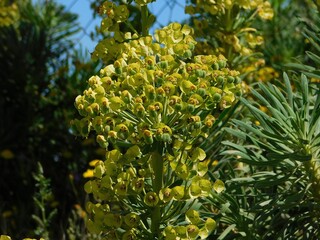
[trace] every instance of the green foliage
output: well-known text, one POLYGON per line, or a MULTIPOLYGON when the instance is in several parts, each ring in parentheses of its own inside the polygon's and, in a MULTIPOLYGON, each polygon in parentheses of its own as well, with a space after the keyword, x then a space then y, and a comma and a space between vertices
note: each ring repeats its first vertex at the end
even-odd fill
MULTIPOLYGON (((219 239, 231 238, 262 239, 273 237, 285 238, 292 236, 299 238, 310 238, 317 235, 316 204, 319 193, 318 154, 319 122, 317 90, 308 86, 308 79, 304 76, 295 85, 297 91, 293 92, 287 75, 284 75, 284 85, 258 84, 259 90, 252 89, 249 94, 257 99, 254 103, 242 97, 241 102, 249 111, 240 115, 235 106, 227 106, 227 110, 222 113, 217 124, 210 118, 215 127, 204 134, 195 130, 205 125, 202 111, 197 112, 197 104, 192 108, 187 107, 191 100, 199 102, 203 109, 202 102, 207 103, 206 91, 201 92, 196 82, 183 75, 184 71, 176 71, 184 76, 171 86, 165 79, 160 81, 149 72, 156 70, 175 72, 174 64, 179 64, 165 56, 165 63, 161 56, 151 59, 148 54, 166 54, 165 49, 172 47, 172 53, 179 58, 180 62, 185 61, 187 72, 190 57, 187 53, 188 49, 175 44, 183 39, 176 30, 184 33, 184 28, 172 25, 174 42, 172 46, 166 42, 172 33, 166 28, 156 31, 155 40, 165 50, 154 47, 151 39, 144 38, 146 25, 142 30, 142 38, 137 32, 133 35, 119 32, 119 28, 114 26, 119 20, 113 22, 114 16, 109 14, 105 22, 110 22, 107 28, 114 32, 114 37, 105 41, 105 45, 96 48, 96 56, 103 57, 109 53, 107 62, 113 58, 118 60, 102 70, 100 76, 89 79, 90 88, 81 96, 76 99, 76 108, 84 118, 73 123, 84 137, 93 129, 98 135, 97 140, 102 147, 109 149, 109 143, 118 150, 111 151, 106 160, 96 165, 93 174, 95 178, 85 184, 85 190, 93 195, 98 204, 89 203, 89 210, 93 217, 87 222, 90 232, 110 234, 114 237, 135 237, 159 236, 159 228, 162 228, 165 239, 207 237, 204 226, 200 229, 197 220, 212 216, 212 211, 218 211, 216 218, 223 228, 211 234, 219 239), (187 134, 188 126, 179 127, 179 117, 173 117, 177 121, 177 125, 171 125, 170 115, 177 112, 183 114, 191 113, 191 118, 195 123, 193 133, 185 139, 181 137, 187 134), (143 228, 139 228, 139 224, 127 230, 121 219, 127 218, 121 215, 126 211, 137 212, 143 228), (165 225, 159 218, 170 222, 170 218, 160 214, 168 203, 177 207, 169 214, 177 223, 165 225), (244 120, 233 120, 234 127, 222 132, 223 120, 239 114, 244 120), (181 104, 171 112, 164 99, 169 98, 175 101, 178 96, 186 96, 188 100, 181 99, 181 104), (199 197, 198 202, 204 204, 201 208, 187 204, 180 206, 174 202, 199 197), (133 161, 126 168, 130 147, 138 147, 135 156, 139 166, 133 161), (176 209, 187 209, 186 219, 190 226, 179 224, 182 219, 176 209), (189 158, 197 163, 190 168, 188 160, 180 162, 173 159, 185 159, 184 150, 190 151, 189 158), (202 161, 206 159, 208 152, 213 159, 222 158, 216 168, 213 160, 207 159, 202 167, 202 161), (117 213, 109 205, 117 201, 122 212, 117 213), (236 164, 230 161, 234 154, 243 165, 236 164), (177 179, 167 183, 165 179, 173 179, 172 170, 175 172, 177 179), (139 183, 140 188, 133 187, 130 182, 139 183), (189 143, 188 149, 180 150, 185 143, 189 143), (222 142, 223 146, 217 146, 225 136, 228 140, 222 142), (192 175, 193 169, 198 169, 198 175, 192 175), (144 122, 143 128, 139 130, 139 122, 144 122), (197 93, 200 97, 195 97, 194 89, 199 89, 197 93), (219 179, 230 179, 225 184, 219 179), (131 204, 122 204, 127 198, 131 204), (136 211, 136 205, 145 207, 136 211), (287 222, 287 228, 278 224, 287 222), (288 217, 295 221, 285 222, 288 217), (163 95, 158 87, 165 89, 163 95), (152 215, 147 218, 150 207, 152 215), (303 215, 307 208, 309 215, 303 215), (162 150, 153 149, 155 145, 162 150), (154 152, 148 157, 148 151, 154 152), (138 170, 143 170, 142 176, 138 170), (144 72, 145 65, 148 70, 144 72), (264 107, 268 113, 263 112, 264 107)), ((229 17, 232 24, 222 27, 225 36, 230 36, 239 41, 232 41, 214 36, 217 46, 222 46, 227 53, 237 53, 246 46, 241 46, 238 36, 243 29, 249 15, 241 14, 240 8, 253 10, 257 7, 263 17, 269 18, 273 14, 269 2, 258 5, 216 5, 218 11, 209 13, 219 20, 229 17), (237 28, 233 27, 242 16, 243 22, 237 28)), ((209 98, 220 102, 219 107, 223 108, 218 75, 213 89, 215 95, 207 91, 209 98)), ((226 67, 217 62, 208 60, 213 70, 226 67)), ((197 80, 207 75, 206 68, 202 68, 203 72, 196 72, 197 80)), ((228 76, 223 84, 235 82, 234 76, 228 76)), ((195 9, 206 6, 204 2, 197 2, 195 9)), ((231 63, 241 68, 239 58, 231 63)), ((227 55, 232 59, 237 59, 236 55, 227 55)), ((212 110, 217 104, 206 107, 212 110)), ((110 4, 112 11, 118 7, 110 4)), ((207 3, 214 8, 215 4, 207 3)), ((252 12, 253 16, 258 12, 252 12)))
POLYGON ((196 49, 196 53, 206 54, 213 53, 221 53, 227 58, 231 67, 242 72, 247 67, 259 60, 261 61, 261 54, 259 54, 260 46, 265 42, 259 31, 259 26, 255 28, 254 24, 258 19, 262 19, 264 23, 272 19, 274 14, 273 9, 269 1, 214 1, 202 0, 200 1, 186 1, 191 3, 186 6, 186 13, 191 14, 191 23, 195 28, 195 35, 199 43, 196 49))
POLYGON ((304 27, 303 35, 310 44, 311 46, 309 50, 305 52, 305 57, 304 61, 298 59, 298 60, 292 63, 285 64, 285 66, 293 70, 301 72, 310 78, 312 82, 319 84, 320 72, 319 74, 320 58, 320 30, 317 25, 320 23, 320 19, 319 15, 315 15, 317 16, 312 18, 313 21, 307 20, 309 19, 303 17, 299 18, 304 27))
MULTIPOLYGON (((103 61, 103 65, 88 61, 81 51, 73 52, 74 42, 71 36, 79 30, 75 16, 51 1, 1 1, 0 6, 0 117, 0 172, 5 180, 1 184, 1 232, 19 240, 26 236, 58 239, 311 239, 319 239, 320 164, 320 127, 319 66, 320 62, 319 1, 302 0, 296 1, 273 0, 237 1, 223 1, 195 0, 187 1, 186 11, 194 28, 177 23, 159 29, 151 36, 149 30, 156 18, 148 9, 149 0, 93 1, 94 14, 102 17, 102 23, 96 34, 101 40, 92 54, 93 59, 103 61), (85 141, 75 141, 71 133, 85 137, 85 141), (71 121, 76 113, 73 104, 80 115, 80 119, 71 121), (90 160, 90 167, 83 175, 87 181, 80 177, 90 160)), ((12 239, 6 235, 1 235, 0 239, 12 239)))
MULTIPOLYGON (((318 77, 317 71, 319 64, 317 51, 318 35, 319 31, 313 22, 318 20, 314 17, 312 8, 300 8, 300 15, 308 28, 301 26, 312 47, 307 44, 298 44, 297 39, 303 39, 303 35, 294 35, 298 38, 291 43, 300 51, 293 51, 291 56, 295 56, 305 50, 310 49, 303 58, 299 56, 300 62, 286 65, 297 72, 305 74, 300 77, 284 74, 280 81, 274 81, 275 85, 268 83, 251 84, 250 96, 241 99, 242 106, 233 116, 233 124, 231 128, 226 128, 223 146, 217 151, 212 150, 212 155, 220 161, 212 177, 218 176, 225 181, 226 189, 222 195, 208 198, 207 211, 215 211, 221 227, 212 237, 219 239, 319 239, 319 231, 318 211, 319 187, 319 98, 318 77)), ((289 46, 287 42, 293 40, 285 37, 293 28, 286 29, 282 27, 278 42, 270 46, 284 50, 289 46)), ((290 5, 282 6, 281 11, 298 11, 298 5, 290 5)), ((276 19, 270 24, 274 27, 282 26, 282 22, 277 19, 277 11, 275 11, 276 19)), ((290 22, 296 26, 302 22, 297 18, 290 22)), ((274 53, 266 56, 268 61, 273 61, 272 56, 278 56, 274 53)), ((281 65, 290 60, 290 56, 286 60, 282 60, 281 65)), ((273 39, 269 35, 266 39, 273 39)))
POLYGON ((285 65, 292 62, 295 57, 300 61, 308 61, 304 53, 311 50, 311 42, 306 39, 303 33, 306 27, 306 24, 301 24, 302 20, 311 25, 316 24, 317 14, 318 16, 315 6, 312 1, 308 0, 291 1, 273 0, 272 3, 274 11, 274 17, 272 21, 264 22, 256 22, 257 28, 262 29, 263 37, 269 40, 265 42, 263 50, 267 63, 274 67, 279 71, 283 71, 285 65))
POLYGON ((38 163, 38 170, 33 176, 36 182, 35 186, 37 187, 37 191, 33 197, 36 207, 38 211, 38 215, 32 215, 32 217, 37 223, 37 227, 34 233, 38 236, 41 236, 46 239, 49 239, 49 228, 53 218, 54 218, 57 213, 57 209, 49 210, 48 205, 52 204, 53 195, 50 184, 51 184, 50 180, 46 178, 43 174, 43 169, 40 163, 38 163))
POLYGON ((72 109, 74 99, 80 89, 85 88, 80 79, 88 77, 97 65, 89 62, 80 53, 72 54, 74 43, 70 37, 79 30, 75 15, 67 12, 63 7, 51 2, 45 3, 45 1, 33 4, 29 1, 15 1, 19 16, 13 24, 0 26, 0 86, 1 90, 0 107, 0 137, 0 170, 2 178, 7 180, 0 182, 0 187, 4 194, 0 194, 1 210, 1 233, 8 233, 17 240, 27 236, 35 236, 34 231, 36 223, 30 219, 32 214, 38 215, 32 198, 37 190, 31 173, 36 171, 38 161, 43 167, 45 176, 51 179, 53 197, 57 204, 58 213, 46 230, 50 232, 52 238, 59 239, 63 233, 59 227, 67 225, 67 218, 73 204, 81 202, 84 197, 78 189, 83 183, 79 178, 86 166, 86 156, 96 156, 94 144, 90 151, 80 143, 74 141, 74 136, 69 133, 70 129, 69 123, 75 113, 72 109), (74 60, 68 57, 74 55, 74 60))
POLYGON ((232 120, 236 127, 225 130, 237 138, 239 142, 224 141, 224 144, 233 148, 222 153, 237 156, 237 160, 246 164, 251 167, 246 176, 229 180, 231 185, 254 187, 254 195, 251 194, 254 199, 251 206, 247 206, 244 215, 252 216, 251 220, 252 228, 248 229, 256 240, 271 237, 276 237, 284 239, 294 236, 294 239, 315 239, 319 234, 319 224, 317 215, 319 207, 319 158, 320 128, 319 108, 320 100, 319 90, 309 86, 307 78, 303 75, 294 82, 290 82, 288 76, 284 74, 284 86, 258 84, 258 90, 252 90, 253 95, 258 99, 260 103, 268 109, 267 113, 260 110, 258 105, 245 99, 240 99, 250 111, 254 119, 260 121, 258 125, 251 121, 232 120), (296 91, 292 91, 291 83, 294 84, 296 91))

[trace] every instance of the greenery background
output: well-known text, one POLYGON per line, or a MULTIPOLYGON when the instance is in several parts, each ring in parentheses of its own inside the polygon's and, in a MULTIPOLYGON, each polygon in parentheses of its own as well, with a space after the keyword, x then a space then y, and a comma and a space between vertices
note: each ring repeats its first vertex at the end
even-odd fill
MULTIPOLYGON (((74 34, 80 30, 78 18, 53 1, 42 1, 35 3, 28 1, 1 1, 0 7, 7 15, 1 15, 0 34, 0 171, 1 175, 0 190, 0 233, 10 235, 14 239, 21 239, 25 237, 47 237, 51 239, 94 239, 84 228, 84 206, 87 197, 83 190, 85 180, 82 175, 91 160, 103 157, 104 153, 91 137, 85 140, 75 137, 71 132, 69 124, 76 114, 73 106, 75 97, 86 87, 86 80, 95 73, 101 64, 90 60, 83 50, 75 49, 74 34), (8 8, 13 2, 16 7, 8 8)), ((257 144, 260 135, 244 138, 247 131, 252 132, 251 124, 258 120, 265 135, 271 128, 268 122, 259 121, 264 115, 251 107, 255 105, 244 100, 235 111, 230 122, 230 130, 225 131, 219 130, 208 145, 207 150, 213 158, 220 160, 213 172, 219 173, 226 184, 226 192, 214 199, 208 199, 208 209, 214 206, 218 209, 222 209, 217 215, 220 219, 221 227, 211 239, 268 239, 277 237, 281 239, 319 239, 319 216, 313 213, 319 212, 319 199, 305 190, 308 185, 308 168, 295 159, 285 164, 279 160, 272 164, 257 164, 266 153, 272 151, 269 145, 257 144), (252 159, 252 152, 248 155, 248 150, 256 152, 257 159, 252 159), (244 160, 239 162, 235 156, 241 154, 244 160)), ((310 111, 310 126, 314 125, 319 129, 319 121, 311 120, 311 115, 316 119, 320 116, 311 112, 319 112, 319 27, 319 15, 312 2, 307 0, 291 1, 271 0, 275 15, 272 21, 264 22, 257 20, 252 23, 266 39, 264 45, 259 49, 267 66, 272 67, 278 74, 278 81, 268 80, 282 90, 284 82, 295 90, 292 98, 298 103, 292 107, 293 112, 310 111), (303 86, 299 76, 302 71, 310 81, 303 86), (290 81, 282 77, 282 71, 287 71, 290 81), (303 111, 303 107, 308 105, 314 108, 303 111)), ((259 85, 259 89, 270 99, 281 97, 270 84, 265 89, 259 85)), ((309 139, 316 142, 314 148, 319 148, 319 130, 315 130, 309 139)), ((285 135, 284 125, 281 133, 270 131, 270 135, 262 136, 272 144, 272 135, 285 135)), ((249 94, 244 97, 249 101, 254 98, 263 101, 259 94, 249 94)), ((254 87, 262 80, 254 77, 249 83, 254 87)), ((284 98, 292 94, 288 89, 284 94, 284 98)), ((271 105, 267 113, 272 115, 273 109, 271 105)), ((91 8, 95 9, 99 2, 95 2, 91 8)), ((138 20, 139 16, 137 9, 132 9, 136 14, 138 20)), ((298 136, 296 143, 304 142, 298 136)), ((93 37, 99 37, 99 33, 93 33, 93 37)), ((301 152, 302 156, 310 156, 301 152)))

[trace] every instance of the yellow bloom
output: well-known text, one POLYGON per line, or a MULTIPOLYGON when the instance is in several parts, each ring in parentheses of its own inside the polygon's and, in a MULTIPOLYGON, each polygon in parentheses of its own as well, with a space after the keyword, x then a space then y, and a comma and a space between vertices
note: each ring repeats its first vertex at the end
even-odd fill
MULTIPOLYGON (((2 214, 3 219, 4 218, 8 218, 12 216, 13 214, 14 213, 10 210, 6 210, 8 211, 4 211, 2 214)), ((1 237, 0 240, 2 240, 1 237)))
POLYGON ((1 235, 0 238, 0 240, 11 240, 11 237, 10 237, 6 235, 1 235))
POLYGON ((268 111, 267 107, 263 106, 260 106, 259 109, 265 113, 269 112, 268 111))
POLYGON ((320 83, 320 79, 318 78, 311 78, 311 82, 314 83, 320 83))
POLYGON ((1 151, 0 156, 5 159, 10 159, 14 158, 14 156, 13 152, 9 149, 5 149, 1 151))
POLYGON ((96 159, 89 162, 89 164, 90 166, 95 167, 96 163, 102 160, 96 159))
POLYGON ((250 9, 252 7, 252 3, 255 1, 247 0, 239 0, 238 3, 238 5, 245 9, 250 9))
POLYGON ((265 1, 262 5, 258 7, 258 13, 261 18, 265 20, 271 20, 273 18, 274 14, 273 10, 270 3, 267 1, 265 1))
POLYGON ((3 2, 7 2, 3 0, 0 6, 0 12, 2 13, 0 17, 0 26, 7 26, 11 25, 15 23, 19 20, 20 16, 17 4, 12 4, 9 6, 4 6, 3 2))
POLYGON ((276 71, 271 67, 265 67, 261 68, 258 72, 258 80, 263 81, 269 81, 275 78, 278 78, 279 77, 279 73, 276 71))
POLYGON ((85 218, 86 217, 86 213, 79 204, 75 204, 74 207, 75 208, 77 213, 80 218, 85 218))
POLYGON ((213 165, 214 167, 218 165, 219 161, 218 160, 214 160, 212 163, 212 167, 213 165))
MULTIPOLYGON (((36 240, 38 239, 32 238, 25 238, 22 240, 36 240)), ((40 238, 39 240, 44 240, 44 238, 40 238)), ((0 240, 2 240, 1 237, 0 240)), ((11 239, 10 237, 9 239, 11 239)))
POLYGON ((83 177, 86 178, 90 178, 94 176, 93 171, 92 169, 87 169, 86 172, 83 173, 83 177))

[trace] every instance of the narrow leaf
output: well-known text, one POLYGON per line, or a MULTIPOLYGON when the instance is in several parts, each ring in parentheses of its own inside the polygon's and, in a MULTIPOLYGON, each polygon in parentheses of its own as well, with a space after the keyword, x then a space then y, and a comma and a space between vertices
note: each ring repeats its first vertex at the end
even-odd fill
POLYGON ((220 236, 216 239, 219 240, 223 240, 229 233, 235 229, 236 225, 237 224, 233 224, 231 225, 227 228, 226 228, 222 234, 220 234, 220 236))
POLYGON ((283 76, 283 78, 285 82, 286 89, 288 102, 291 108, 293 108, 293 97, 292 88, 290 82, 290 81, 287 74, 284 71, 283 76))
POLYGON ((315 62, 319 64, 320 64, 320 57, 317 55, 309 51, 306 51, 307 56, 315 62))
POLYGON ((305 103, 303 104, 308 103, 308 98, 309 94, 308 87, 308 80, 304 74, 302 74, 301 79, 301 85, 303 97, 303 101, 305 103))

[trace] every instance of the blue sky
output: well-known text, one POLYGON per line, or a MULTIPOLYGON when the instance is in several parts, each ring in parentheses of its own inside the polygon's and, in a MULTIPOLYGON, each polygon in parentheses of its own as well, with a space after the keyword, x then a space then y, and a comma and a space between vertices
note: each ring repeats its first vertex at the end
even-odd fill
MULTIPOLYGON (((158 0, 150 4, 149 7, 150 11, 157 16, 157 20, 160 24, 165 25, 173 21, 178 21, 180 22, 186 18, 186 16, 184 13, 185 0, 158 0)), ((100 24, 100 20, 92 20, 92 11, 90 8, 90 0, 55 0, 59 3, 66 6, 70 11, 79 15, 79 21, 83 29, 86 29, 88 34, 93 30, 95 26, 100 24)), ((82 32, 79 36, 79 42, 88 52, 92 52, 96 44, 96 42, 91 41, 90 37, 82 32)), ((159 24, 155 24, 155 28, 159 27, 159 24)))

